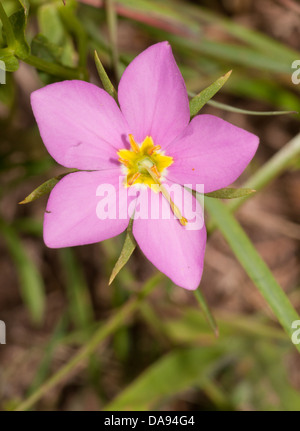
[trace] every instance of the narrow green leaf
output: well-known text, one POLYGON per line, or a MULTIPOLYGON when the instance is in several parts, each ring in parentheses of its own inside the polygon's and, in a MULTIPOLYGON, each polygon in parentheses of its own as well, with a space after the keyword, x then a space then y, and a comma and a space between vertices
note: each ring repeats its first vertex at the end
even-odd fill
POLYGON ((76 258, 75 254, 71 248, 64 248, 60 250, 60 256, 63 264, 65 283, 67 292, 69 307, 73 325, 79 329, 87 329, 93 320, 93 313, 89 291, 83 270, 76 258))
POLYGON ((208 101, 219 91, 229 78, 232 72, 233 71, 229 71, 223 76, 218 79, 212 84, 190 100, 189 104, 190 106, 190 110, 191 118, 195 116, 208 101))
POLYGON ((46 194, 49 194, 51 191, 55 186, 62 178, 70 173, 76 172, 78 170, 74 169, 67 173, 62 174, 56 177, 50 179, 45 182, 38 187, 29 194, 25 199, 18 203, 21 204, 25 204, 29 203, 38 199, 46 194))
POLYGON ((109 285, 111 284, 117 275, 124 266, 128 261, 132 254, 136 246, 136 242, 133 236, 132 231, 133 219, 131 219, 129 225, 127 229, 127 232, 124 244, 120 255, 114 267, 111 275, 109 281, 109 285))
MULTIPOLYGON (((258 289, 264 297, 277 318, 289 336, 290 338, 293 332, 292 325, 293 321, 300 320, 300 318, 282 289, 275 279, 272 273, 256 250, 254 246, 238 222, 231 213, 229 209, 220 201, 216 199, 205 199, 205 207, 208 211, 216 225, 220 230, 243 267, 258 289)), ((300 344, 295 346, 300 351, 300 344)))
POLYGON ((25 304, 34 323, 41 323, 43 319, 45 304, 45 290, 43 280, 39 272, 34 263, 30 258, 15 230, 9 225, 2 220, 0 220, 0 230, 4 238, 11 255, 15 263, 20 283, 21 294, 25 304))
POLYGON ((211 327, 216 337, 219 337, 219 331, 218 326, 214 317, 202 293, 200 289, 199 288, 193 292, 200 306, 207 321, 211 327))
POLYGON ((95 50, 94 56, 95 62, 99 77, 102 83, 103 87, 107 92, 109 94, 114 98, 117 103, 118 103, 118 98, 117 93, 106 72, 104 68, 96 51, 95 50))
POLYGON ((250 195, 256 192, 256 190, 248 188, 224 188, 213 192, 207 193, 205 193, 205 196, 208 197, 222 199, 231 199, 238 198, 250 195))
POLYGON ((226 111, 242 114, 260 116, 274 116, 279 115, 296 114, 299 112, 295 111, 254 111, 238 108, 219 102, 211 100, 207 102, 207 103, 212 106, 226 111))
POLYGON ((220 349, 215 346, 203 348, 193 348, 178 350, 174 350, 170 353, 164 356, 152 365, 131 384, 114 400, 103 409, 106 411, 120 411, 129 410, 142 411, 152 409, 163 400, 168 397, 172 397, 178 393, 185 390, 200 380, 208 377, 220 353, 220 349))

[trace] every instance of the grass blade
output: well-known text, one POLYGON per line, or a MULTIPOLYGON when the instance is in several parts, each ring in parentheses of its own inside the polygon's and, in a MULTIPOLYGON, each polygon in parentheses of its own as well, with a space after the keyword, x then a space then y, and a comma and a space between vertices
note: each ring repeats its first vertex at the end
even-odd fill
MULTIPOLYGON (((272 273, 256 250, 252 243, 240 225, 228 209, 221 201, 214 199, 205 199, 205 206, 216 225, 220 230, 230 246, 239 261, 253 282, 264 297, 290 338, 293 332, 292 327, 292 322, 300 319, 297 313, 282 289, 274 278, 272 273)), ((300 344, 295 346, 300 353, 300 344)))
POLYGON ((4 238, 11 255, 15 263, 20 282, 21 294, 28 311, 33 322, 37 324, 42 323, 45 307, 45 289, 43 280, 33 261, 29 257, 20 239, 14 229, 2 220, 0 220, 0 230, 4 238))
POLYGON ((188 388, 197 381, 208 376, 213 364, 217 359, 221 349, 214 346, 207 348, 194 348, 175 350, 160 359, 152 365, 131 384, 114 400, 109 405, 104 408, 105 411, 118 411, 131 410, 140 411, 152 409, 154 405, 162 400, 188 388))

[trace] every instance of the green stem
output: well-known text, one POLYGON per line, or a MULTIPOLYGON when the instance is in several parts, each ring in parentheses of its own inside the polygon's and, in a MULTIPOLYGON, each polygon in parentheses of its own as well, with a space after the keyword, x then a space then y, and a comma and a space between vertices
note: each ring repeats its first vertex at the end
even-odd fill
POLYGON ((50 74, 56 76, 67 79, 84 79, 85 77, 83 72, 77 69, 68 68, 66 67, 51 63, 47 61, 32 55, 30 55, 25 58, 22 58, 22 61, 42 71, 50 74))
POLYGON ((14 50, 9 47, 4 48, 0 49, 0 56, 1 58, 6 56, 10 56, 14 55, 14 50))
POLYGON ((8 46, 14 46, 15 42, 15 38, 12 26, 8 17, 1 3, 0 4, 0 18, 2 22, 3 26, 4 29, 6 33, 6 37, 8 46))
POLYGON ((194 291, 194 294, 202 310, 207 321, 213 330, 216 337, 220 336, 219 335, 219 331, 218 326, 212 313, 199 287, 198 289, 194 291))
POLYGON ((109 319, 105 325, 100 327, 85 346, 83 346, 75 356, 55 374, 51 377, 26 400, 21 403, 15 410, 18 411, 22 411, 30 409, 38 400, 61 381, 67 377, 83 360, 89 357, 91 353, 95 351, 99 345, 103 341, 123 324, 138 308, 140 304, 151 292, 157 285, 161 278, 160 272, 150 279, 145 285, 143 289, 136 297, 131 299, 121 307, 121 309, 109 319))

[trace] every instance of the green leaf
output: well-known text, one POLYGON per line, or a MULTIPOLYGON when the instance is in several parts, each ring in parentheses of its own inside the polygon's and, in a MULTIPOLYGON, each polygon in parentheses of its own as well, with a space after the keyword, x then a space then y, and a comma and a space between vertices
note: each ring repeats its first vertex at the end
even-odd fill
POLYGON ((50 42, 47 38, 47 37, 41 34, 39 34, 32 40, 31 47, 32 54, 44 60, 49 61, 53 61, 59 63, 63 53, 62 47, 60 47, 50 42))
POLYGON ((69 174, 78 171, 75 169, 67 173, 62 174, 56 177, 50 179, 45 182, 38 187, 32 192, 23 200, 18 204, 25 204, 29 203, 38 199, 46 194, 49 194, 58 182, 65 176, 69 174))
POLYGON ((120 255, 114 267, 111 275, 109 281, 109 285, 111 284, 117 275, 120 271, 125 265, 128 261, 132 254, 136 246, 136 242, 133 236, 132 231, 133 219, 131 219, 129 224, 127 230, 125 241, 120 255))
POLYGON ((15 40, 15 44, 14 46, 15 50, 15 54, 22 59, 26 59, 26 58, 30 53, 30 48, 28 44, 26 39, 25 32, 27 22, 27 18, 24 9, 20 9, 12 15, 9 18, 11 24, 13 29, 15 40))
POLYGON ((213 192, 207 193, 205 193, 205 196, 208 197, 222 199, 230 199, 239 198, 250 195, 256 192, 256 190, 248 188, 224 188, 213 192))
POLYGON ((200 380, 208 377, 220 353, 220 349, 214 346, 203 348, 193 348, 178 350, 174 350, 160 359, 152 365, 131 384, 114 400, 103 409, 106 411, 120 411, 129 410, 142 411, 155 408, 155 404, 160 404, 166 397, 170 398, 190 387, 200 380))
MULTIPOLYGON (((205 207, 211 216, 216 225, 220 230, 243 267, 258 289, 264 297, 277 318, 289 336, 291 338, 293 331, 292 326, 292 322, 296 320, 300 320, 300 318, 282 289, 275 279, 272 273, 256 250, 254 246, 238 222, 231 213, 229 209, 221 201, 214 199, 205 199, 205 207)), ((300 344, 295 346, 300 351, 300 344)))
POLYGON ((96 51, 95 50, 94 57, 94 58, 99 77, 103 86, 103 87, 107 93, 111 95, 115 100, 118 104, 118 98, 117 93, 106 72, 104 68, 96 51))
POLYGON ((223 76, 218 79, 212 84, 210 86, 203 90, 197 95, 191 99, 189 103, 190 107, 190 112, 191 118, 195 116, 208 101, 218 92, 227 81, 231 75, 232 71, 229 71, 223 76))
POLYGON ((46 4, 39 8, 37 16, 40 29, 42 34, 46 37, 49 42, 55 46, 60 47, 60 53, 59 62, 64 65, 70 67, 74 66, 74 57, 76 56, 75 52, 74 45, 70 36, 66 30, 64 24, 62 20, 59 12, 60 4, 56 3, 54 4, 46 4))
POLYGON ((2 220, 0 220, 0 230, 4 238, 11 255, 15 263, 20 283, 21 293, 22 297, 31 317, 32 321, 35 323, 42 323, 45 307, 45 289, 42 277, 39 272, 34 263, 30 258, 20 239, 14 229, 2 220))

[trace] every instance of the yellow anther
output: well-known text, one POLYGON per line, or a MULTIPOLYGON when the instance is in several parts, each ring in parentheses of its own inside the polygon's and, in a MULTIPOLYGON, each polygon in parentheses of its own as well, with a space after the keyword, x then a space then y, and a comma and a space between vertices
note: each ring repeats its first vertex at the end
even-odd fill
POLYGON ((118 161, 127 167, 129 167, 130 164, 129 161, 121 158, 119 158, 118 161))
POLYGON ((136 172, 128 182, 129 187, 130 186, 134 184, 134 183, 141 175, 138 171, 137 174, 136 172))
POLYGON ((161 177, 161 175, 158 170, 156 166, 154 165, 150 168, 153 173, 159 178, 161 177))
POLYGON ((180 223, 184 226, 186 226, 188 222, 188 220, 184 217, 183 217, 180 219, 180 223))
POLYGON ((136 143, 132 134, 129 134, 129 137, 130 145, 132 149, 135 153, 139 153, 140 152, 140 148, 137 143, 136 143))
POLYGON ((188 220, 184 217, 182 215, 179 209, 175 204, 171 198, 170 195, 166 189, 162 184, 155 174, 153 172, 152 168, 145 167, 150 175, 153 179, 156 184, 159 185, 159 190, 163 195, 168 202, 170 206, 172 211, 175 216, 184 227, 188 222, 188 220))
POLYGON ((151 155, 155 152, 161 149, 161 146, 160 145, 156 145, 149 149, 148 154, 151 155))

